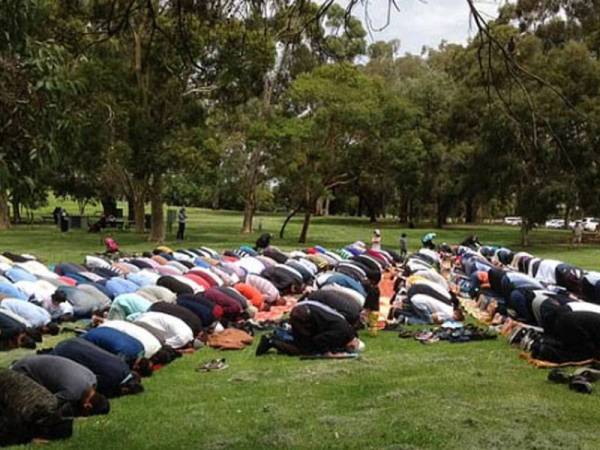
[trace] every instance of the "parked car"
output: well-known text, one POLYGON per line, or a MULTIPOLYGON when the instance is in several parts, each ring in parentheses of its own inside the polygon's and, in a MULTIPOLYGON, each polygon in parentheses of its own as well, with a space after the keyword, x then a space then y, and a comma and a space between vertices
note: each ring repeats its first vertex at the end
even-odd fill
POLYGON ((597 218, 591 217, 587 217, 582 220, 583 226, 585 231, 595 232, 599 230, 600 220, 597 218))
POLYGON ((559 219, 556 218, 548 220, 544 223, 546 228, 556 229, 560 229, 564 228, 565 223, 565 219, 559 219))
POLYGON ((600 231, 600 219, 592 217, 587 217, 580 220, 572 221, 569 222, 569 228, 574 229, 577 221, 581 222, 585 231, 592 232, 600 231))
POLYGON ((522 223, 522 218, 519 216, 508 216, 504 218, 503 223, 507 225, 518 226, 520 226, 522 223))

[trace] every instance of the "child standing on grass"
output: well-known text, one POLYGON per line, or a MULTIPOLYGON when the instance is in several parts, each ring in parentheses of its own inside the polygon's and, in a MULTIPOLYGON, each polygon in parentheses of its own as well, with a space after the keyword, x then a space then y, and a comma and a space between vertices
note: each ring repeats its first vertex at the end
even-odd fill
POLYGON ((379 229, 375 229, 373 232, 373 236, 371 242, 371 249, 376 251, 380 251, 381 249, 381 233, 379 229))
POLYGON ((406 232, 401 234, 400 243, 400 255, 403 261, 405 259, 408 251, 408 245, 406 232))

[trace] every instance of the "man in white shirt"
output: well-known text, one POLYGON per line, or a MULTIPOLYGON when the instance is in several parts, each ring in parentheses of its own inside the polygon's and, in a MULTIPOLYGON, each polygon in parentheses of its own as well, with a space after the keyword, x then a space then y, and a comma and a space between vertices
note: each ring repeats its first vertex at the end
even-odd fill
POLYGON ((74 309, 72 304, 67 301, 66 294, 62 291, 56 291, 48 297, 44 297, 40 305, 49 312, 53 320, 58 321, 68 321, 73 320, 74 314, 74 309))
POLYGON ((138 325, 144 328, 154 335, 159 341, 175 349, 181 349, 190 345, 194 339, 193 331, 185 322, 178 318, 164 313, 150 311, 140 315, 135 319, 134 324, 138 325))

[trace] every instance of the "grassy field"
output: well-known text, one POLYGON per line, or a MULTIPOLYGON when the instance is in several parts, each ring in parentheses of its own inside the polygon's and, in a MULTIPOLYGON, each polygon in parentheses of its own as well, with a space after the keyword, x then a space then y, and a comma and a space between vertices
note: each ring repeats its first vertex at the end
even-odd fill
MULTIPOLYGON (((546 371, 533 368, 518 358, 518 351, 509 347, 504 340, 459 344, 440 343, 426 346, 412 340, 399 339, 395 333, 385 332, 374 338, 363 336, 368 348, 359 361, 303 361, 274 354, 256 359, 253 348, 225 354, 207 348, 176 361, 145 381, 145 394, 114 400, 109 416, 78 420, 74 437, 67 441, 51 444, 44 448, 101 449, 107 448, 142 449, 200 448, 207 449, 319 448, 394 449, 423 448, 599 448, 600 399, 597 393, 587 396, 570 392, 565 386, 548 384, 546 371), (219 373, 197 373, 193 369, 203 361, 226 356, 231 367, 219 373)), ((22 226, 0 233, 0 249, 34 253, 48 262, 81 261, 84 254, 102 249, 99 236, 75 231, 63 235, 51 226, 22 226)), ((187 246, 207 245, 219 249, 231 248, 257 237, 239 235, 240 215, 235 213, 191 210, 187 246)), ((575 250, 568 245, 569 232, 539 230, 532 234, 532 254, 554 257, 591 269, 600 269, 600 248, 586 245, 575 250)), ((310 242, 334 248, 354 240, 370 238, 372 226, 363 220, 344 218, 317 218, 310 230, 310 242)), ((514 227, 452 227, 438 232, 439 240, 454 243, 475 232, 485 241, 518 249, 519 235, 514 227)), ((129 231, 114 235, 125 251, 141 251, 152 247, 144 238, 129 231)), ((381 224, 384 245, 395 246, 402 230, 391 222, 381 224)), ((290 225, 286 239, 273 242, 284 248, 295 248, 300 224, 298 220, 290 225)), ((276 232, 282 219, 278 216, 259 217, 263 231, 276 232)), ((407 230, 412 250, 427 229, 407 230)), ((0 355, 2 367, 25 352, 18 351, 0 355)), ((167 244, 178 245, 170 239, 167 244)))

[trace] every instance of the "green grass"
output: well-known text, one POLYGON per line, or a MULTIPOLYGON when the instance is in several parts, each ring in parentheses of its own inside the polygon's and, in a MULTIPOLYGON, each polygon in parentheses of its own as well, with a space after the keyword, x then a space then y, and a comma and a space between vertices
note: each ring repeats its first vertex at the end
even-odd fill
MULTIPOLYGON (((459 344, 440 343, 428 346, 384 332, 375 338, 363 336, 368 348, 360 361, 303 361, 274 354, 256 359, 253 348, 224 354, 207 348, 182 358, 145 381, 146 393, 113 401, 110 415, 77 420, 74 438, 44 448, 102 449, 107 448, 143 449, 200 448, 206 449, 319 448, 394 449, 421 448, 599 448, 600 399, 597 393, 587 396, 570 392, 565 386, 548 384, 545 371, 533 368, 518 358, 518 351, 509 347, 504 340, 459 344), (230 367, 222 372, 200 374, 193 370, 200 362, 217 357, 227 357, 230 367)), ((71 261, 79 262, 84 254, 102 249, 98 236, 76 231, 63 235, 50 226, 20 226, 0 234, 0 248, 34 253, 48 262, 71 261)), ((240 214, 191 209, 187 246, 208 245, 221 250, 254 241, 258 232, 251 236, 240 236, 240 214)), ((600 249, 590 244, 574 250, 568 245, 569 232, 540 230, 533 233, 530 252, 547 257, 554 257, 591 269, 600 269, 600 249)), ((310 242, 336 248, 356 239, 369 240, 373 226, 355 218, 317 218, 311 227, 310 242)), ((475 231, 483 240, 518 249, 519 235, 515 228, 486 226, 462 227, 438 231, 439 241, 456 242, 475 231)), ((139 251, 151 248, 150 242, 132 232, 120 232, 115 235, 125 251, 139 251)), ((402 229, 390 222, 381 224, 384 245, 395 246, 402 229)), ((300 225, 299 220, 291 223, 285 240, 273 242, 284 248, 295 248, 300 225)), ((263 231, 277 232, 282 216, 260 216, 263 231)), ((412 250, 427 229, 407 230, 412 250)), ((0 355, 2 367, 27 352, 15 351, 0 355)), ((167 244, 178 245, 170 239, 167 244)))

